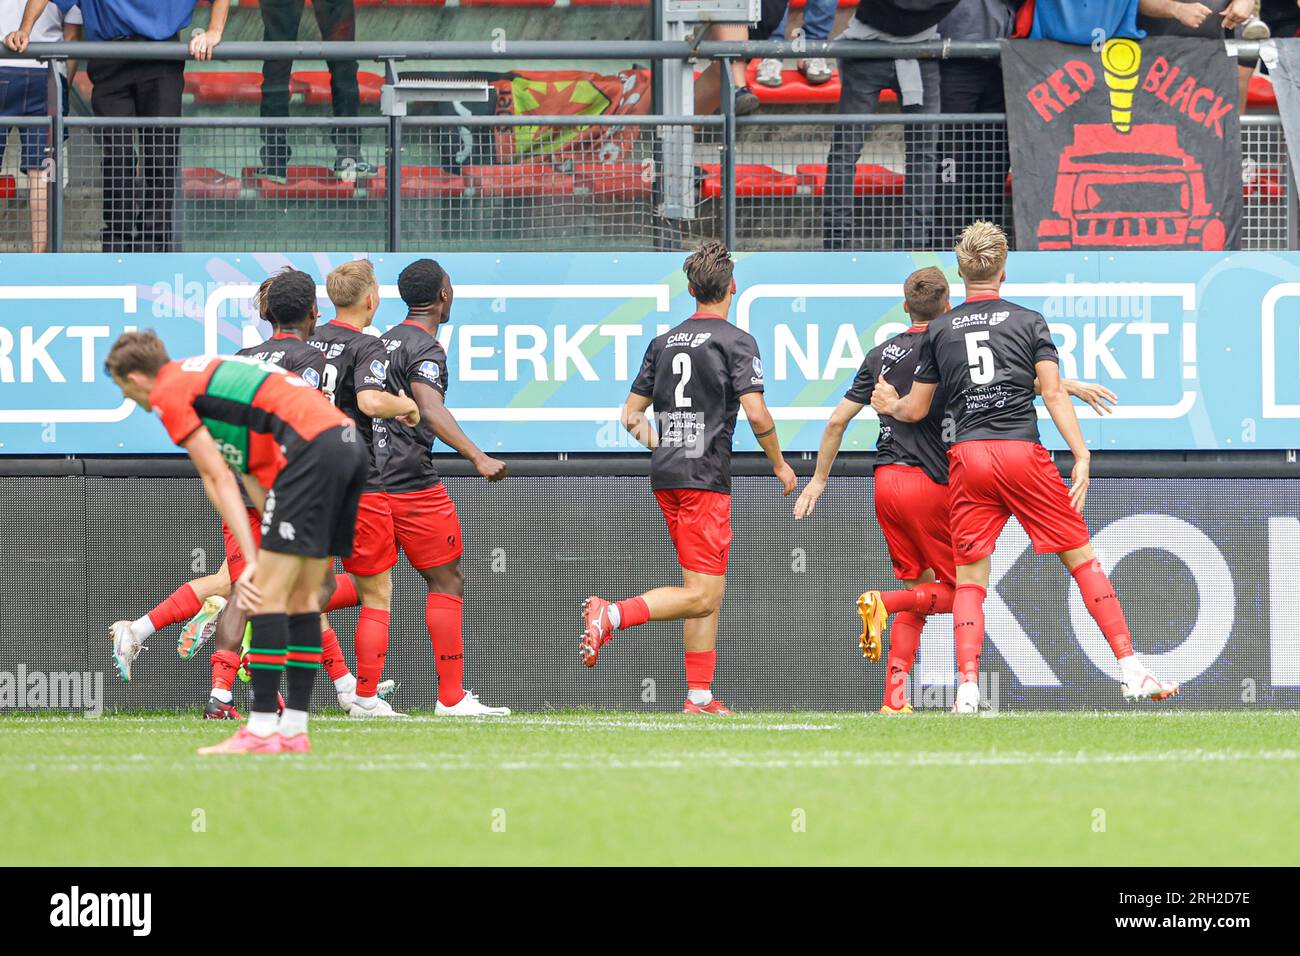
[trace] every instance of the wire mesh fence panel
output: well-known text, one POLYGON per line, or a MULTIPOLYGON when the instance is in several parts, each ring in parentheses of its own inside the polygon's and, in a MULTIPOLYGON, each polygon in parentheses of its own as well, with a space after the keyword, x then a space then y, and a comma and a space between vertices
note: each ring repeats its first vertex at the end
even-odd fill
POLYGON ((1282 126, 1278 117, 1260 118, 1259 122, 1252 121, 1244 122, 1241 128, 1242 148, 1243 207, 1242 248, 1249 250, 1289 249, 1288 209, 1294 198, 1291 194, 1291 178, 1287 172, 1288 154, 1282 126))
POLYGON ((374 172, 387 148, 387 128, 381 125, 341 127, 324 123, 310 126, 266 127, 232 120, 172 127, 158 122, 133 126, 101 126, 90 120, 90 126, 76 126, 69 141, 70 180, 67 193, 64 249, 71 251, 137 252, 270 251, 381 251, 388 246, 387 205, 373 190, 374 172), (360 146, 361 160, 340 156, 339 135, 345 133, 360 146))
POLYGON ((676 250, 721 233, 721 130, 719 126, 595 125, 538 126, 434 125, 416 120, 404 126, 401 212, 403 248, 413 249, 453 245, 458 249, 495 251, 676 250))
POLYGON ((0 145, 3 149, 3 161, 0 165, 0 251, 9 252, 43 251, 49 238, 49 190, 51 159, 48 148, 51 134, 51 121, 45 118, 10 117, 0 120, 0 145))
POLYGON ((737 238, 742 248, 756 250, 874 249, 879 250, 928 250, 949 248, 962 227, 974 218, 992 219, 1011 231, 1006 132, 1001 120, 892 123, 880 116, 865 120, 829 116, 817 122, 769 120, 757 125, 741 122, 737 144, 737 238))

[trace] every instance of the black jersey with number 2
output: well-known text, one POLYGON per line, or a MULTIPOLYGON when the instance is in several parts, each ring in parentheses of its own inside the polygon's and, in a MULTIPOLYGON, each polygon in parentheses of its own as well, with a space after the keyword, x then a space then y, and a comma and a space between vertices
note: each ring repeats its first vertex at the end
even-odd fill
POLYGON ((1043 315, 1000 298, 969 300, 930 323, 928 332, 921 344, 914 381, 942 384, 955 425, 954 442, 995 439, 1039 442, 1034 386, 1037 361, 1059 362, 1058 353, 1043 315))
MULTIPOLYGON (((383 340, 388 350, 390 387, 414 397, 413 384, 418 383, 434 388, 445 397, 448 385, 445 351, 435 336, 418 323, 407 320, 384 333, 383 340)), ((432 429, 423 421, 413 428, 393 420, 389 425, 389 441, 380 462, 386 490, 391 494, 425 490, 436 486, 440 479, 431 453, 436 437, 432 429)))
POLYGON ((324 358, 325 365, 322 375, 322 390, 340 410, 355 422, 366 446, 369 463, 365 492, 376 492, 384 489, 376 458, 378 449, 385 442, 387 433, 384 421, 375 421, 360 411, 357 399, 360 392, 374 390, 386 390, 388 357, 382 340, 345 323, 333 321, 317 328, 309 342, 324 358))
POLYGON ((748 333, 722 318, 696 315, 654 339, 647 350, 640 370, 631 387, 631 392, 652 399, 659 441, 651 457, 651 482, 654 489, 695 489, 730 493, 733 436, 742 394, 764 391, 763 371, 755 339, 748 333))
MULTIPOLYGON (((944 399, 940 388, 936 393, 928 417, 917 423, 900 422, 888 416, 880 416, 880 426, 875 463, 876 467, 893 464, 921 467, 934 482, 944 484, 948 482, 947 446, 943 437, 944 399)), ((912 387, 917 355, 926 330, 914 327, 881 343, 867 354, 845 396, 847 400, 869 406, 876 382, 882 377, 903 396, 909 393, 912 387)))

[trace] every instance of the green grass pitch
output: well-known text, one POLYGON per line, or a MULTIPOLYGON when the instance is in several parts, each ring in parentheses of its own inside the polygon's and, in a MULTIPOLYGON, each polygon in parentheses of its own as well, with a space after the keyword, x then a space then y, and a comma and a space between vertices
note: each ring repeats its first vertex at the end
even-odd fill
POLYGON ((1300 855, 1300 754, 1295 713, 1162 713, 1144 707, 1143 712, 980 716, 766 713, 727 718, 567 712, 477 722, 423 717, 404 722, 362 722, 334 716, 314 720, 312 755, 202 758, 193 751, 234 728, 182 715, 0 718, 0 777, 5 782, 0 864, 352 865, 369 859, 376 864, 754 864, 967 865, 1114 864, 1293 864, 1300 855))

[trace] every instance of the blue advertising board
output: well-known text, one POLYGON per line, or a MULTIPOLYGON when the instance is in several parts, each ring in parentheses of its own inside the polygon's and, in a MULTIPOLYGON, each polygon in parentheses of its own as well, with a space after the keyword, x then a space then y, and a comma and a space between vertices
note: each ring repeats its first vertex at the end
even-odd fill
MULTIPOLYGON (((1291 449, 1300 444, 1300 255, 1283 253, 1060 253, 1012 253, 1004 295, 1045 314, 1060 349, 1064 375, 1105 383, 1121 398, 1115 414, 1102 419, 1080 408, 1086 440, 1095 450, 1291 449)), ((618 427, 617 414, 651 338, 692 314, 679 254, 451 254, 437 254, 453 279, 456 296, 450 322, 439 331, 449 354, 449 404, 476 443, 493 452, 619 452, 640 448, 618 427)), ((263 339, 269 331, 248 313, 251 295, 265 275, 289 264, 318 278, 323 318, 331 315, 323 278, 346 254, 297 254, 0 256, 0 454, 148 454, 174 451, 160 424, 124 400, 101 370, 109 344, 127 328, 154 328, 175 356, 230 352, 263 339)), ((732 320, 756 335, 766 371, 767 395, 787 450, 815 450, 826 418, 870 347, 905 327, 900 283, 913 268, 937 264, 951 277, 954 303, 963 295, 952 255, 891 253, 756 253, 738 255, 732 320)), ((395 277, 418 254, 372 255, 383 297, 375 328, 386 329, 404 318, 395 277)), ((847 432, 845 449, 872 449, 878 426, 867 408, 847 432)), ((737 450, 757 449, 748 428, 738 428, 737 450)), ((1064 445, 1046 418, 1043 439, 1050 448, 1064 445)))

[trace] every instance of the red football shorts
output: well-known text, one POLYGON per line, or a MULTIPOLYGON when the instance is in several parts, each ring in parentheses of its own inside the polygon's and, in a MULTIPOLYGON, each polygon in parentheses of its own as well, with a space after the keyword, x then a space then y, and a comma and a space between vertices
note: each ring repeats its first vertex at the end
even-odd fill
POLYGON ((972 563, 993 553, 997 539, 1009 517, 1016 516, 1039 554, 1058 553, 1084 546, 1090 542, 1090 533, 1081 515, 1072 507, 1069 494, 1045 447, 1035 442, 1015 440, 983 440, 957 443, 949 450, 951 519, 954 550, 958 564, 972 563))
POLYGON ((397 551, 393 518, 387 495, 383 491, 363 493, 360 498, 354 536, 352 556, 341 561, 346 572, 363 577, 374 575, 392 568, 397 562, 397 551))
MULTIPOLYGON (((223 520, 222 526, 225 549, 226 560, 231 583, 236 582, 245 569, 246 560, 239 547, 234 536, 223 520)), ((261 515, 252 507, 246 509, 253 540, 260 548, 261 538, 261 515)))
POLYGON ((921 579, 927 568, 933 570, 938 581, 956 585, 955 566, 949 512, 949 488, 935 482, 919 467, 895 464, 879 466, 874 472, 874 496, 877 519, 886 539, 895 575, 901 581, 921 579))
POLYGON ((430 488, 411 492, 387 494, 397 544, 406 554, 413 567, 420 570, 446 564, 460 557, 464 551, 460 525, 455 507, 442 482, 430 488))
POLYGON ((730 494, 694 489, 661 489, 654 492, 667 523, 670 536, 676 550, 680 566, 686 570, 717 576, 725 575, 732 536, 730 519, 731 499, 730 494))

